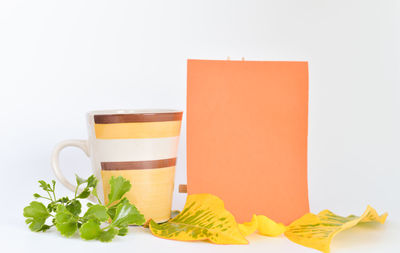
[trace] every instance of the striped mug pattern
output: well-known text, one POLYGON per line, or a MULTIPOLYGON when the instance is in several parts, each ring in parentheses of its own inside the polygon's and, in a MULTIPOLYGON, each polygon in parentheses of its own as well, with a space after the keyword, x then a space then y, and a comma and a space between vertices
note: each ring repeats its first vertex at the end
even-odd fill
POLYGON ((94 173, 103 183, 98 186, 102 189, 105 203, 109 203, 107 196, 110 191, 108 182, 112 176, 122 176, 130 180, 132 186, 130 191, 125 195, 141 212, 147 220, 152 219, 157 222, 167 221, 170 217, 173 192, 176 160, 183 111, 167 110, 150 110, 134 111, 121 110, 117 111, 100 111, 88 113, 89 141, 80 141, 84 147, 73 140, 64 142, 57 146, 53 155, 53 168, 58 179, 69 188, 69 183, 73 187, 61 174, 58 167, 58 152, 66 146, 74 146, 82 148, 89 157, 91 157, 94 173))

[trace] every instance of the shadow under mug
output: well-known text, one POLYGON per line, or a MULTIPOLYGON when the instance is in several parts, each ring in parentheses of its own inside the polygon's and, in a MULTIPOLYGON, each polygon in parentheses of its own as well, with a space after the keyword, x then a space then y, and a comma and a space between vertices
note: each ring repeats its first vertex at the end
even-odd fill
MULTIPOLYGON (((156 222, 164 222, 170 218, 173 192, 176 160, 182 116, 183 112, 174 110, 109 110, 105 111, 95 111, 87 113, 89 136, 88 140, 66 140, 56 145, 52 155, 52 167, 58 180, 71 191, 75 191, 75 186, 66 179, 61 172, 59 165, 59 153, 64 147, 73 146, 82 149, 92 162, 93 173, 99 180, 98 190, 100 198, 104 196, 103 200, 108 203, 108 194, 110 190, 109 181, 111 177, 122 176, 130 181, 132 186, 129 192, 125 194, 129 201, 135 205, 144 216, 146 220, 152 219, 156 222)), ((92 195, 90 200, 95 201, 92 195)))

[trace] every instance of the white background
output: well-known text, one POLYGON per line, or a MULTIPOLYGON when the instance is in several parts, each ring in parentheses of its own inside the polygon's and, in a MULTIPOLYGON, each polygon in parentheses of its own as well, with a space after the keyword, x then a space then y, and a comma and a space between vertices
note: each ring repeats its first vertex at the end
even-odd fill
MULTIPOLYGON (((311 212, 329 209, 343 215, 361 214, 368 203, 380 212, 389 211, 389 217, 385 225, 352 229, 336 237, 332 245, 332 252, 399 252, 400 198, 400 2, 395 0, 375 1, 334 0, 226 1, 216 0, 148 1, 24 0, 1 0, 0 5, 0 154, 2 175, 0 186, 1 247, 17 251, 38 251, 49 245, 60 252, 83 249, 151 251, 155 249, 174 252, 181 251, 227 250, 232 251, 315 252, 290 242, 285 238, 269 238, 253 235, 249 246, 219 246, 206 243, 186 243, 158 239, 149 235, 147 231, 131 227, 132 233, 109 244, 61 238, 56 232, 34 234, 25 227, 22 210, 32 199, 31 195, 38 190, 37 180, 54 178, 50 166, 50 155, 53 147, 59 141, 72 138, 83 139, 87 137, 85 115, 87 111, 101 109, 169 108, 186 109, 186 59, 226 59, 229 55, 234 61, 244 57, 248 60, 305 60, 309 62, 310 91, 309 111, 309 187, 311 212)), ((66 175, 72 180, 74 172, 84 176, 90 174, 89 161, 81 151, 71 148, 62 152, 61 163, 66 175)), ((179 150, 176 185, 186 182, 185 153, 186 131, 184 122, 179 150)), ((182 208, 186 195, 175 193, 174 208, 182 208)), ((59 186, 60 194, 68 192, 59 186)))

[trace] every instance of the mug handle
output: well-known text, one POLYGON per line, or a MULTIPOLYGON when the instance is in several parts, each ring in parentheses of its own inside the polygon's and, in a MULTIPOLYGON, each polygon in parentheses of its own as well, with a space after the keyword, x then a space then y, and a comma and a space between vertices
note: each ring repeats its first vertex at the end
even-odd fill
POLYGON ((89 158, 89 153, 88 142, 85 140, 68 140, 60 142, 56 145, 53 151, 51 159, 51 164, 56 177, 64 186, 73 192, 75 191, 76 186, 72 184, 65 178, 60 169, 59 164, 59 155, 62 149, 67 148, 65 147, 71 146, 79 148, 84 151, 84 152, 89 158))

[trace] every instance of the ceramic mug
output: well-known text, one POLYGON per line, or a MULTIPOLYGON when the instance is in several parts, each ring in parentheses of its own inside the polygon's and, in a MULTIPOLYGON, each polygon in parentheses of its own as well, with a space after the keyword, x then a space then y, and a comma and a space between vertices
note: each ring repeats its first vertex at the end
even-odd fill
POLYGON ((67 140, 60 143, 55 147, 52 156, 52 167, 58 180, 69 189, 74 191, 75 187, 62 174, 59 165, 59 153, 64 147, 73 146, 82 149, 91 160, 94 175, 99 179, 98 191, 100 196, 104 196, 104 202, 108 203, 107 196, 110 190, 108 183, 111 177, 123 176, 131 182, 132 186, 129 192, 124 195, 137 207, 147 220, 151 218, 157 222, 163 222, 168 220, 170 216, 174 183, 175 169, 181 122, 183 112, 174 110, 110 110, 106 111, 95 111, 87 113, 87 118, 89 130, 89 140, 67 140))

